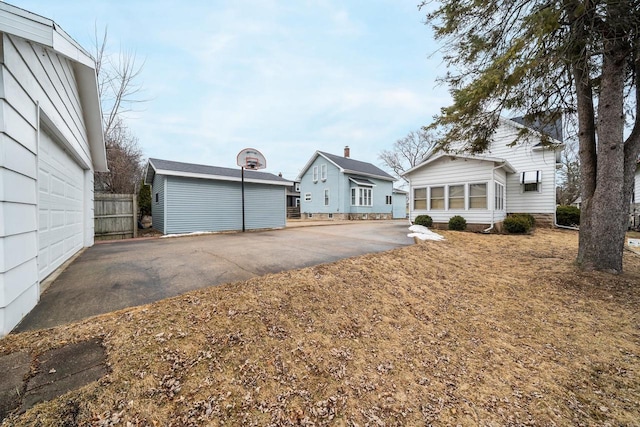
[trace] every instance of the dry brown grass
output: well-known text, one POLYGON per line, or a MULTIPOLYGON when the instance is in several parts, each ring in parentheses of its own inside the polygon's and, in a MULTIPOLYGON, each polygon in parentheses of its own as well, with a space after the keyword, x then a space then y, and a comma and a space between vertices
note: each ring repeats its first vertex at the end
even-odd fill
POLYGON ((12 335, 0 340, 0 354, 22 349, 37 354, 54 347, 92 337, 103 338, 112 372, 100 381, 4 421, 11 425, 58 425, 73 407, 79 424, 160 425, 464 425, 638 425, 640 411, 640 256, 625 253, 625 275, 583 274, 573 267, 578 238, 574 232, 538 230, 531 237, 444 232, 445 242, 427 242, 400 249, 216 287, 49 330, 12 335))

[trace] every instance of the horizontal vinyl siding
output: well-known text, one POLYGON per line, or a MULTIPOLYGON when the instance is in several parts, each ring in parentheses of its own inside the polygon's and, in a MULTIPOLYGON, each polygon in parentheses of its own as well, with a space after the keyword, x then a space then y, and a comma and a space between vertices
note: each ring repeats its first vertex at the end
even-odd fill
MULTIPOLYGON (((242 229, 242 206, 241 183, 237 182, 220 181, 178 177, 167 177, 167 193, 166 197, 167 209, 167 227, 166 234, 185 233, 200 231, 230 231, 242 229)), ((285 195, 285 186, 279 186, 250 183, 245 183, 245 229, 281 228, 285 226, 286 218, 285 195)))
POLYGON ((84 164, 92 165, 83 113, 78 94, 75 73, 70 61, 41 46, 26 41, 20 38, 4 35, 3 40, 5 67, 9 74, 3 78, 6 82, 5 89, 7 98, 16 99, 15 110, 23 115, 32 126, 36 124, 35 118, 31 118, 29 114, 35 114, 35 109, 29 105, 35 105, 37 100, 40 107, 52 121, 84 164), (30 104, 25 104, 26 100, 30 100, 30 104))
POLYGON ((165 200, 164 189, 164 183, 165 177, 160 175, 155 174, 152 186, 152 204, 151 202, 152 214, 153 228, 165 234, 164 225, 164 204, 165 200), (158 194, 158 202, 156 202, 156 194, 158 194))
POLYGON ((167 227, 166 234, 186 233, 201 231, 225 231, 241 229, 242 225, 241 197, 240 192, 241 184, 236 182, 229 182, 177 177, 166 177, 167 181, 166 210, 167 216, 166 221, 167 227))
POLYGON ((313 163, 302 177, 300 185, 300 207, 302 213, 330 213, 341 212, 340 182, 342 175, 337 167, 319 154, 313 163), (327 168, 327 178, 324 182, 320 179, 321 175, 321 165, 325 164, 327 168), (324 206, 324 190, 329 189, 329 206, 324 206), (313 170, 314 166, 318 166, 318 178, 317 182, 313 182, 313 170), (305 193, 311 193, 311 202, 305 201, 305 193))
POLYGON ((504 123, 496 132, 490 151, 485 154, 506 159, 516 169, 517 173, 507 175, 506 195, 508 212, 539 213, 555 213, 555 175, 556 171, 554 150, 532 149, 532 146, 540 142, 537 137, 530 137, 530 141, 513 147, 507 146, 516 139, 518 130, 513 126, 504 123), (523 192, 523 187, 520 183, 521 172, 536 171, 542 171, 541 192, 523 192))
POLYGON ((36 105, 17 84, 5 64, 0 64, 0 80, 3 98, 0 102, 0 337, 6 334, 36 305, 39 295, 37 254, 38 256, 37 181, 38 176, 37 161, 37 110, 36 105))
POLYGON ((255 184, 245 184, 245 224, 247 229, 281 228, 285 227, 286 223, 285 194, 285 187, 281 186, 271 186, 255 184))
POLYGON ((344 179, 345 197, 346 211, 352 213, 381 214, 392 214, 393 206, 386 204, 386 196, 392 196, 393 188, 393 182, 367 177, 367 179, 376 185, 372 188, 372 206, 351 206, 351 187, 358 187, 358 185, 351 181, 348 175, 344 175, 344 179))

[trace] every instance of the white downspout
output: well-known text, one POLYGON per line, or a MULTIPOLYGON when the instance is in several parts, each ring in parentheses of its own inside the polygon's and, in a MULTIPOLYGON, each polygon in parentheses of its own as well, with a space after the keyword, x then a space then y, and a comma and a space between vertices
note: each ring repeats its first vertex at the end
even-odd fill
MULTIPOLYGON (((498 166, 493 167, 492 172, 492 183, 494 183, 494 195, 493 200, 494 198, 493 205, 491 211, 491 222, 490 227, 489 227, 481 232, 484 233, 489 233, 494 229, 495 223, 495 189, 495 171, 505 166, 506 162, 504 161, 498 166)), ((506 185, 505 187, 504 196, 506 196, 506 185)))
POLYGON ((557 209, 555 213, 554 211, 554 226, 558 228, 565 229, 573 230, 575 231, 579 231, 579 229, 578 227, 574 227, 561 225, 557 223, 557 209))

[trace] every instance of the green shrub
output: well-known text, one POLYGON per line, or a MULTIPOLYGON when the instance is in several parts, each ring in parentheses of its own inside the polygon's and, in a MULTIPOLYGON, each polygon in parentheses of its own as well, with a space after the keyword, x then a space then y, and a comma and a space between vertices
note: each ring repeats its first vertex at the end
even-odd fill
POLYGON ((531 224, 529 220, 526 216, 522 215, 509 215, 503 222, 503 226, 505 230, 509 233, 515 234, 519 234, 528 233, 531 228, 531 224))
POLYGON ((414 224, 423 226, 427 227, 431 227, 433 223, 433 222, 432 218, 428 215, 419 215, 414 219, 414 224))
POLYGON ((556 220, 559 225, 570 226, 578 226, 580 223, 580 209, 574 206, 561 205, 556 208, 556 220))
POLYGON ((139 209, 142 216, 147 215, 151 215, 151 205, 152 201, 151 190, 151 186, 145 184, 143 179, 141 182, 137 200, 139 209))
POLYGON ((529 225, 529 227, 527 231, 535 227, 535 220, 534 216, 528 213, 514 213, 509 215, 511 217, 517 217, 522 219, 526 221, 529 225))
POLYGON ((448 229, 451 230, 459 231, 463 231, 466 229, 467 223, 465 219, 461 216, 457 215, 452 217, 451 217, 448 224, 448 229))

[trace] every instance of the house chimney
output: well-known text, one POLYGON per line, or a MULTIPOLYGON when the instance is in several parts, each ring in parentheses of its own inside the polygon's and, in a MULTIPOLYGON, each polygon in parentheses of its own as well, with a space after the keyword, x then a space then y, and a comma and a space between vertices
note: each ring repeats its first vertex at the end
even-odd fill
POLYGON ((349 146, 345 146, 344 149, 344 156, 345 158, 349 158, 350 156, 350 150, 349 146))
POLYGON ((283 173, 279 172, 278 176, 282 178, 282 174, 283 173))

